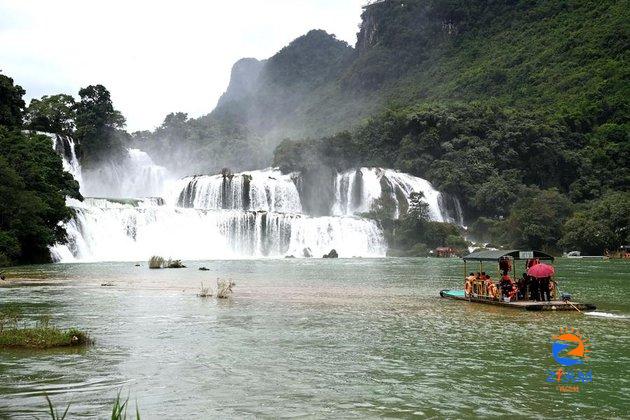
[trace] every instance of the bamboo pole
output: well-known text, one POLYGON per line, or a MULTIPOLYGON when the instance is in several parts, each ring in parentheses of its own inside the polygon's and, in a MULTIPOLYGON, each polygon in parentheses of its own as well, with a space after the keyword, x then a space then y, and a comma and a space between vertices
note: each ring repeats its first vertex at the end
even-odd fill
POLYGON ((574 309, 580 313, 581 313, 583 312, 569 301, 567 299, 566 303, 567 303, 573 307, 574 309))

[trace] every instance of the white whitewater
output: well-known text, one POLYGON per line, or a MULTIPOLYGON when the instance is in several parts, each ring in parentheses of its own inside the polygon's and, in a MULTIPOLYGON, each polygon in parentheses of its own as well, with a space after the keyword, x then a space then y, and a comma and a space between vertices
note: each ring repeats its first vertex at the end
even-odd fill
POLYGON ((79 181, 84 195, 119 198, 87 198, 82 202, 68 198, 68 203, 75 211, 75 217, 65 225, 69 241, 50 248, 53 259, 60 262, 135 261, 147 260, 153 255, 189 260, 202 259, 308 257, 320 257, 335 249, 340 257, 381 257, 386 255, 387 247, 382 230, 376 221, 356 216, 361 212, 369 211, 374 201, 387 193, 396 201, 396 217, 405 211, 409 194, 422 191, 435 220, 449 220, 444 208, 442 195, 425 180, 387 169, 367 168, 339 174, 335 188, 337 198, 330 216, 314 217, 304 214, 299 191, 297 186, 299 174, 283 174, 275 168, 233 174, 201 175, 173 180, 166 169, 154 164, 149 155, 137 149, 129 149, 127 159, 120 163, 111 162, 95 170, 83 171, 76 157, 71 139, 65 139, 62 148, 57 137, 53 146, 64 158, 64 168, 79 181))
POLYGON ((367 257, 385 256, 386 247, 381 230, 376 223, 370 220, 350 217, 309 217, 304 215, 232 210, 222 210, 210 211, 162 205, 160 200, 123 200, 116 202, 110 200, 89 198, 82 202, 68 200, 76 213, 75 218, 67 223, 68 245, 56 245, 51 251, 57 261, 132 261, 147 260, 152 255, 190 259, 212 259, 229 258, 302 256, 309 255, 320 257, 335 248, 342 257, 362 256, 367 257))
POLYGON ((182 207, 212 210, 226 209, 267 211, 287 213, 302 213, 300 197, 293 178, 294 174, 283 175, 279 170, 271 168, 270 169, 223 175, 204 175, 184 178, 176 182, 174 191, 169 201, 182 207))
POLYGON ((61 157, 64 170, 72 175, 81 187, 83 180, 81 166, 77 157, 74 139, 70 136, 43 132, 37 132, 38 134, 42 134, 51 138, 53 144, 53 148, 61 157))
POLYGON ((331 212, 335 215, 354 215, 369 212, 378 199, 386 195, 395 207, 393 218, 399 218, 409 206, 409 198, 412 193, 422 193, 424 202, 428 204, 431 219, 435 221, 463 224, 461 206, 457 200, 453 200, 453 209, 449 209, 445 202, 445 196, 434 188, 427 180, 394 170, 381 168, 368 168, 364 167, 338 174, 335 181, 335 200, 331 212))

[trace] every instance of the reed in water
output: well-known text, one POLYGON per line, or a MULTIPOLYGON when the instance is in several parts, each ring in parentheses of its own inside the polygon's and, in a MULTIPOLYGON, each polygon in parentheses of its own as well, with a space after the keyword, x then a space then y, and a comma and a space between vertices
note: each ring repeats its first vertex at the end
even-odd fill
POLYGON ((229 298, 233 291, 232 288, 237 284, 231 280, 223 280, 217 279, 217 298, 222 299, 224 299, 229 298))

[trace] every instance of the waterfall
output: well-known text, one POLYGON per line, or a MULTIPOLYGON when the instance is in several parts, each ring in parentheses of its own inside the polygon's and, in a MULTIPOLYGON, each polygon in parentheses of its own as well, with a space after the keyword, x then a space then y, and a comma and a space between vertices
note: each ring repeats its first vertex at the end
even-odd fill
POLYGON ((338 173, 335 182, 335 201, 331 210, 332 215, 354 215, 369 212, 378 200, 385 201, 392 206, 392 217, 398 218, 407 211, 409 204, 409 198, 412 193, 422 193, 424 202, 428 204, 431 219, 435 221, 463 224, 460 204, 455 198, 447 197, 435 189, 427 180, 394 170, 381 168, 364 168, 338 173), (446 204, 447 200, 454 201, 453 207, 446 204))
POLYGON ((50 247, 53 261, 131 261, 146 260, 153 255, 183 259, 207 259, 281 257, 321 257, 334 248, 340 257, 384 257, 388 248, 378 222, 357 216, 370 210, 377 200, 389 200, 395 218, 407 211, 410 194, 421 191, 435 221, 461 221, 461 208, 456 200, 435 190, 428 181, 389 169, 365 168, 338 174, 334 187, 335 201, 329 216, 315 217, 305 214, 296 183, 300 182, 300 173, 284 174, 273 168, 232 174, 227 171, 221 174, 189 176, 172 182, 166 169, 154 164, 149 155, 139 149, 129 149, 127 158, 120 162, 110 162, 94 169, 82 170, 75 153, 72 138, 54 135, 53 146, 64 159, 64 168, 78 180, 84 195, 120 198, 86 198, 83 202, 67 198, 67 203, 74 211, 74 217, 65 224, 68 242, 50 247))
POLYGON ((237 210, 250 210, 289 213, 302 213, 302 208, 299 195, 292 174, 284 175, 278 169, 269 169, 233 174, 224 174, 211 176, 207 175, 187 177, 176 182, 174 194, 170 201, 182 207, 212 210, 226 209, 237 210))
POLYGON ((81 166, 77 158, 74 139, 70 136, 59 134, 40 132, 36 132, 39 134, 45 135, 52 139, 53 148, 61 157, 64 170, 72 175, 79 184, 81 186, 83 182, 82 175, 81 166))
POLYGON ((66 226, 69 243, 55 245, 50 252, 57 261, 129 261, 146 260, 152 255, 191 259, 214 259, 223 258, 304 256, 306 252, 319 257, 335 248, 341 257, 363 256, 368 257, 385 256, 386 247, 381 230, 376 223, 370 220, 352 217, 319 217, 315 218, 300 214, 286 214, 269 212, 230 210, 206 210, 173 207, 150 199, 138 200, 125 200, 87 199, 83 202, 68 200, 76 215, 66 226))

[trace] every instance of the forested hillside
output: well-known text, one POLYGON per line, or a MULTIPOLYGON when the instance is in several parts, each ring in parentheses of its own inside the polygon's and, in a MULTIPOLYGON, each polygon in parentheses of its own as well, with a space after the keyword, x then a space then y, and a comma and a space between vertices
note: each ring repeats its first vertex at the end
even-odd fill
MULTIPOLYGON (((376 91, 383 110, 348 132, 317 140, 285 141, 276 151, 274 163, 288 170, 308 170, 313 161, 337 169, 360 165, 389 166, 427 178, 442 190, 453 193, 462 200, 470 226, 469 235, 479 240, 514 246, 542 248, 557 252, 562 248, 602 253, 629 241, 630 213, 630 149, 628 117, 628 2, 479 2, 385 1, 366 8, 353 62, 338 82, 339 89, 355 93, 361 98, 376 91)), ((420 238, 421 232, 410 233, 420 238)))
POLYGON ((22 98, 25 91, 10 78, 0 73, 0 202, 0 266, 18 262, 22 263, 45 262, 51 261, 48 246, 65 239, 65 231, 60 222, 67 221, 72 214, 65 204, 65 196, 81 199, 78 184, 69 173, 64 172, 60 156, 53 150, 51 139, 45 135, 24 131, 23 121, 25 104, 22 98))
MULTIPOLYGON (((544 108, 546 112, 563 119, 582 131, 610 120, 619 122, 627 114, 628 40, 629 1, 610 0, 598 2, 578 1, 516 1, 491 2, 452 0, 386 0, 365 8, 356 48, 351 48, 322 31, 312 31, 296 40, 265 62, 261 62, 241 80, 233 81, 213 114, 237 113, 233 117, 254 128, 258 135, 265 135, 279 126, 290 133, 298 132, 306 136, 329 134, 356 126, 359 120, 382 106, 411 105, 426 101, 481 100, 531 109, 544 108), (247 93, 232 94, 245 86, 247 93)), ((234 71, 237 75, 242 68, 249 61, 235 66, 234 71)))

